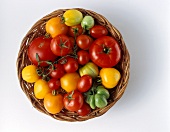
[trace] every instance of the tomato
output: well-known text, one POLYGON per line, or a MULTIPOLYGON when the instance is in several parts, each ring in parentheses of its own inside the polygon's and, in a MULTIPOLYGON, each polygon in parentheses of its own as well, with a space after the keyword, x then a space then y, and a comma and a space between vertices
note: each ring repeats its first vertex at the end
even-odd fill
POLYGON ((68 34, 73 37, 76 37, 82 34, 83 33, 83 29, 80 24, 78 25, 77 25, 69 27, 68 34))
POLYGON ((48 85, 51 90, 52 92, 52 90, 56 90, 60 88, 61 84, 60 85, 60 80, 58 80, 54 78, 53 78, 48 81, 48 85))
POLYGON ((79 35, 76 40, 77 45, 82 49, 84 50, 88 50, 93 41, 93 40, 90 36, 86 35, 79 35))
POLYGON ((67 57, 66 59, 66 63, 62 65, 65 67, 64 68, 67 73, 75 72, 78 68, 78 64, 77 60, 71 57, 67 57))
POLYGON ((91 88, 92 84, 92 77, 88 75, 83 75, 79 80, 77 84, 77 89, 81 92, 85 92, 89 90, 91 88))
POLYGON ((83 105, 84 102, 83 95, 79 92, 75 90, 76 91, 72 91, 64 95, 64 100, 63 98, 64 106, 65 108, 70 111, 75 111, 75 112, 79 110, 83 105))
POLYGON ((61 85, 61 86, 66 92, 70 92, 76 89, 77 89, 77 83, 80 77, 78 73, 74 72, 75 73, 67 73, 60 79, 61 85))
POLYGON ((77 111, 78 115, 82 116, 86 116, 87 115, 91 112, 91 109, 89 105, 85 102, 84 102, 82 107, 77 111))
POLYGON ((121 75, 119 71, 117 69, 113 68, 102 68, 100 71, 99 75, 100 75, 103 86, 104 86, 109 89, 114 88, 118 83, 121 77, 121 75))
POLYGON ((47 22, 45 26, 46 32, 50 34, 52 37, 53 38, 58 35, 63 34, 67 34, 68 30, 68 28, 63 22, 62 24, 62 20, 61 17, 54 17, 49 20, 47 22))
POLYGON ((60 94, 54 95, 51 93, 49 93, 45 96, 44 101, 44 106, 47 111, 52 114, 56 114, 60 112, 63 108, 64 107, 63 100, 63 96, 60 94))
POLYGON ((71 43, 69 38, 65 35, 60 35, 56 36, 56 37, 52 39, 50 46, 53 53, 58 56, 64 56, 68 54, 72 49, 72 43, 71 43))
POLYGON ((90 58, 89 53, 88 52, 84 50, 81 50, 77 52, 78 59, 78 63, 82 65, 84 65, 89 62, 90 58))
POLYGON ((53 71, 51 67, 50 71, 51 70, 50 76, 53 78, 58 79, 62 77, 65 73, 65 72, 64 68, 62 64, 54 64, 54 69, 53 71))
POLYGON ((81 24, 82 28, 86 30, 88 30, 94 26, 94 18, 91 16, 85 16, 82 21, 81 24))
POLYGON ((45 95, 51 92, 50 87, 49 89, 48 83, 44 80, 40 79, 36 81, 34 85, 34 94, 37 99, 44 99, 45 95))
POLYGON ((67 10, 63 15, 64 20, 66 25, 69 26, 74 26, 80 24, 83 18, 83 14, 79 11, 74 9, 69 9, 71 10, 67 10))
MULTIPOLYGON (((38 54, 40 61, 54 61, 56 57, 51 50, 50 46, 51 40, 51 38, 39 37, 37 38, 35 38, 30 44, 28 48, 28 56, 30 60, 33 64, 38 65, 38 62, 36 58, 36 54, 38 54)), ((39 66, 47 66, 48 64, 44 62, 39 64, 41 65, 39 66)))
POLYGON ((100 37, 108 35, 108 32, 107 28, 101 25, 96 25, 90 29, 90 35, 95 38, 100 38, 100 37))
POLYGON ((39 77, 36 71, 37 67, 34 65, 29 65, 25 67, 24 68, 22 71, 22 76, 23 80, 24 80, 29 83, 33 83, 37 81, 39 78, 39 77))
POLYGON ((91 46, 89 50, 90 57, 93 62, 100 67, 106 67, 104 68, 108 67, 112 67, 116 65, 119 61, 121 57, 121 50, 119 45, 116 40, 112 37, 108 36, 105 36, 101 37, 95 40, 91 46))

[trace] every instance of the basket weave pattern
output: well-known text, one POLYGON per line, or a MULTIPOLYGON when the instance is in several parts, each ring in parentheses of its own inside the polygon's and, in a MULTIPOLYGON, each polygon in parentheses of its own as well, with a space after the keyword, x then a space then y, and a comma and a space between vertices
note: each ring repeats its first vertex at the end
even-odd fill
POLYGON ((34 85, 26 82, 22 79, 22 75, 21 74, 24 67, 31 64, 31 63, 28 58, 27 54, 27 50, 30 43, 33 39, 39 36, 45 35, 45 25, 48 20, 53 17, 60 16, 62 16, 64 12, 69 9, 60 9, 53 12, 47 15, 41 19, 36 22, 28 32, 24 38, 23 37, 18 55, 17 62, 17 67, 18 77, 20 84, 21 88, 32 104, 34 108, 35 108, 41 112, 46 114, 58 120, 67 121, 82 121, 97 117, 102 115, 105 113, 120 99, 124 92, 126 88, 128 81, 129 77, 130 57, 128 51, 124 42, 122 36, 118 30, 103 16, 95 12, 89 10, 77 8, 76 9, 80 11, 85 15, 90 15, 94 18, 96 23, 104 26, 108 29, 109 33, 109 35, 115 38, 119 44, 121 49, 122 56, 120 61, 116 66, 116 68, 120 71, 121 75, 121 78, 118 84, 115 88, 109 90, 110 94, 110 97, 108 101, 108 105, 106 107, 99 109, 99 108, 94 110, 88 115, 83 117, 78 115, 77 113, 71 112, 68 111, 64 109, 59 113, 54 115, 47 112, 44 107, 43 104, 43 100, 41 100, 37 99, 34 95, 33 90, 34 85))

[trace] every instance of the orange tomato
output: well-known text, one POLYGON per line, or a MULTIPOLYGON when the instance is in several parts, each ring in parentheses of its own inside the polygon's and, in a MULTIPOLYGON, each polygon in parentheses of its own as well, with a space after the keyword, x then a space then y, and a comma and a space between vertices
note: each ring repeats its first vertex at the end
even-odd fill
POLYGON ((60 112, 63 108, 64 107, 63 100, 63 96, 60 94, 54 95, 51 93, 49 93, 45 96, 44 101, 44 106, 47 111, 52 114, 56 114, 60 112))
POLYGON ((52 37, 53 38, 58 35, 61 34, 67 34, 68 30, 68 27, 63 23, 62 22, 61 18, 59 17, 55 17, 51 18, 51 19, 47 21, 45 28, 46 28, 46 32, 50 34, 52 37))

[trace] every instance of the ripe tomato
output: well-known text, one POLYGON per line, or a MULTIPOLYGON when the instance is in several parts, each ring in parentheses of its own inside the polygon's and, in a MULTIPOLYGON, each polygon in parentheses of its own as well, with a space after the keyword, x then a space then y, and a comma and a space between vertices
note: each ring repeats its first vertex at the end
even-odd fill
POLYGON ((53 53, 58 56, 64 56, 68 54, 72 49, 72 43, 71 43, 69 38, 65 35, 60 35, 56 36, 56 37, 52 39, 50 46, 53 53))
POLYGON ((83 14, 79 11, 74 9, 69 9, 71 10, 67 10, 63 15, 64 20, 66 25, 69 26, 74 26, 80 24, 83 18, 83 14))
POLYGON ((52 70, 50 74, 51 77, 57 79, 61 78, 65 73, 65 72, 64 68, 62 64, 54 64, 54 70, 50 69, 51 70, 52 70))
POLYGON ((75 90, 76 91, 72 91, 64 95, 64 100, 63 98, 64 103, 64 107, 68 110, 71 111, 77 111, 82 107, 84 102, 83 95, 79 92, 75 90))
POLYGON ((115 66, 119 61, 121 57, 121 50, 119 45, 116 40, 112 37, 108 36, 105 36, 101 37, 95 40, 91 46, 89 50, 90 57, 93 62, 100 67, 106 67, 104 68, 108 67, 107 68, 115 66))
POLYGON ((60 79, 61 85, 61 86, 66 92, 70 92, 76 89, 77 89, 77 83, 80 77, 78 73, 74 72, 75 73, 67 73, 60 79))
POLYGON ((66 62, 67 63, 63 64, 64 68, 67 73, 71 73, 77 71, 78 67, 78 63, 77 60, 71 57, 67 57, 66 60, 66 62))
POLYGON ((63 96, 60 94, 54 95, 51 93, 49 93, 45 96, 44 101, 44 106, 47 111, 52 114, 56 114, 60 112, 63 108, 64 107, 63 100, 63 96))
POLYGON ((38 68, 34 65, 29 65, 25 67, 24 68, 22 71, 22 76, 23 80, 24 80, 29 83, 33 83, 37 81, 39 78, 38 73, 37 75, 36 68, 38 68))
POLYGON ((51 91, 54 90, 56 90, 60 88, 61 84, 60 85, 60 80, 58 80, 54 78, 53 78, 48 81, 48 85, 51 91))
POLYGON ((81 50, 77 52, 78 59, 78 63, 82 65, 84 65, 89 62, 90 58, 89 53, 88 52, 84 50, 81 50))
POLYGON ((73 37, 76 37, 82 34, 83 30, 83 29, 80 24, 78 25, 69 27, 68 34, 73 37))
POLYGON ((34 87, 34 94, 37 99, 44 99, 45 95, 51 92, 50 88, 49 88, 48 84, 45 80, 39 79, 39 80, 35 82, 34 87))
POLYGON ((84 102, 82 107, 77 111, 78 115, 82 116, 86 116, 87 115, 91 112, 91 107, 85 102, 84 102))
MULTIPOLYGON (((30 60, 33 64, 38 65, 38 61, 36 59, 36 53, 38 54, 40 61, 54 61, 56 57, 51 50, 50 46, 51 40, 51 38, 39 37, 37 38, 35 38, 30 44, 28 48, 28 56, 30 60)), ((44 62, 39 64, 41 65, 39 66, 47 66, 48 64, 44 62)))
POLYGON ((106 36, 108 34, 108 30, 106 29, 107 28, 101 25, 96 25, 90 29, 90 35, 95 38, 99 38, 103 36, 106 36))
POLYGON ((62 22, 61 17, 55 17, 51 18, 51 19, 47 21, 45 28, 46 28, 46 32, 50 34, 52 37, 53 38, 58 35, 63 34, 67 34, 68 30, 68 27, 63 23, 62 22))
POLYGON ((77 89, 81 92, 85 92, 89 90, 91 88, 92 84, 92 77, 88 75, 83 75, 79 80, 77 84, 77 89))
POLYGON ((93 41, 91 37, 87 35, 79 35, 76 40, 76 42, 79 47, 84 50, 88 50, 93 41))

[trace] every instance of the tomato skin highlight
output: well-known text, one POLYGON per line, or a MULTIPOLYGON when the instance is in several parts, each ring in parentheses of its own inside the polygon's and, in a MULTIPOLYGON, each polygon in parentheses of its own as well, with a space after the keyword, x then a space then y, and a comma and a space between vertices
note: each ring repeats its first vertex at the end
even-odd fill
POLYGON ((77 112, 79 116, 84 116, 88 115, 91 111, 91 109, 89 105, 85 102, 84 101, 83 105, 77 112))
POLYGON ((88 52, 84 50, 79 50, 77 53, 78 59, 78 63, 82 65, 84 65, 90 61, 90 57, 88 52))
POLYGON ((88 50, 91 45, 93 41, 93 40, 90 36, 82 34, 83 35, 79 35, 76 40, 76 42, 79 48, 83 49, 84 50, 88 50))
POLYGON ((53 78, 58 79, 62 77, 65 73, 65 71, 63 65, 58 63, 59 64, 54 64, 54 69, 53 71, 51 67, 50 71, 51 70, 50 76, 53 78))
POLYGON ((107 36, 108 34, 108 30, 106 29, 107 28, 101 25, 97 25, 93 26, 90 30, 90 35, 94 38, 99 38, 103 36, 107 36))
MULTIPOLYGON (((57 56, 54 54, 53 53, 51 50, 50 46, 51 40, 51 38, 46 38, 42 36, 42 37, 35 38, 30 44, 28 48, 28 55, 29 59, 33 64, 37 66, 38 64, 38 62, 36 58, 36 54, 38 54, 40 60, 43 61, 54 61, 57 56)), ((41 65, 39 66, 47 66, 48 64, 44 62, 39 64, 41 65)))
POLYGON ((121 50, 119 45, 116 40, 112 37, 108 36, 105 36, 101 37, 95 40, 91 46, 89 50, 90 58, 94 63, 100 67, 105 68, 113 67, 114 66, 120 61, 121 57, 121 50))
POLYGON ((71 73, 76 72, 78 68, 78 64, 77 60, 71 57, 67 57, 66 59, 67 61, 64 65, 63 63, 64 68, 67 73, 71 73))
POLYGON ((54 78, 53 78, 48 81, 48 85, 51 91, 52 90, 56 90, 60 88, 61 84, 60 85, 60 80, 58 80, 54 78))

